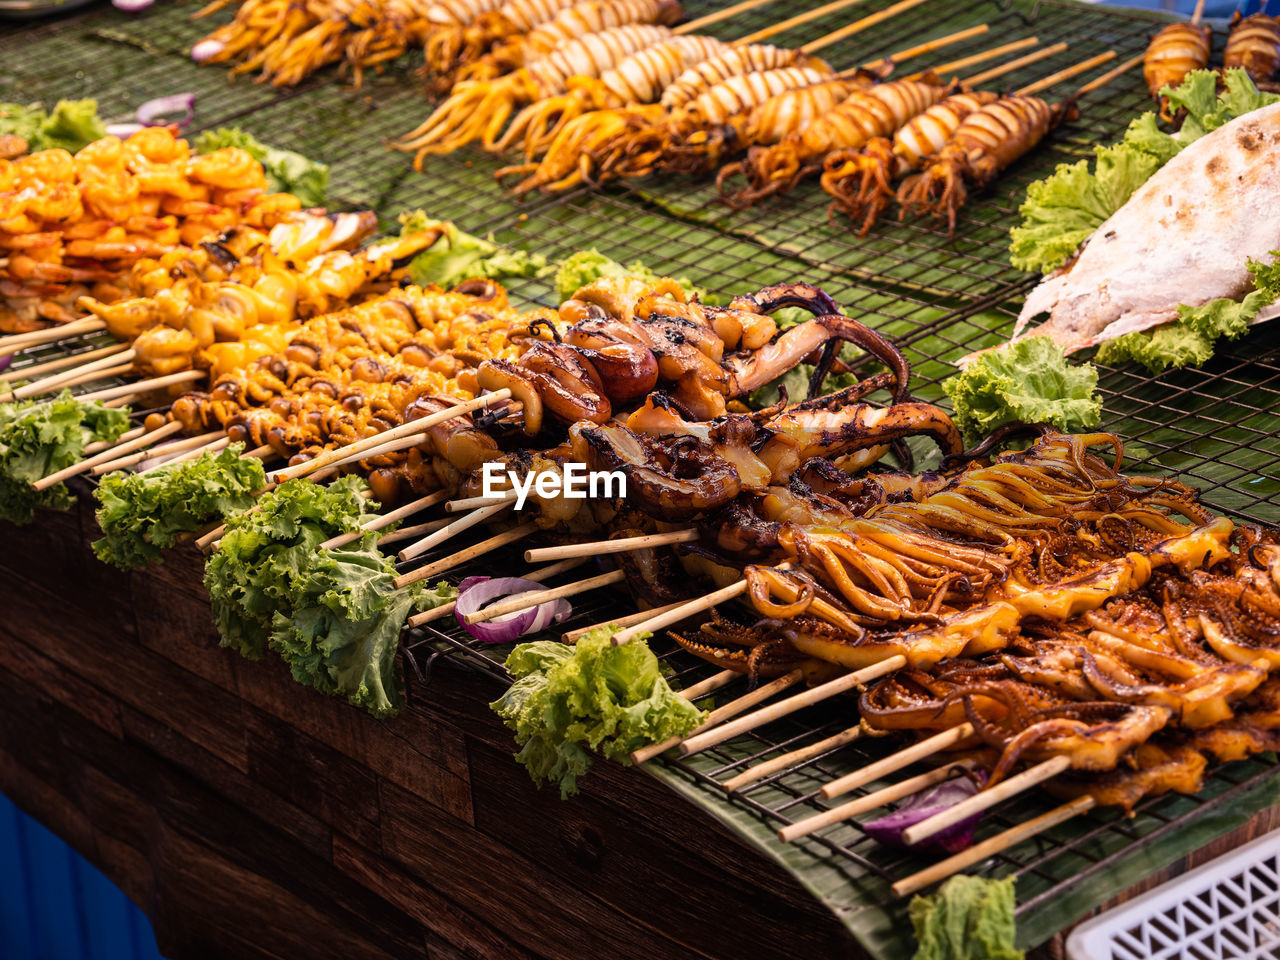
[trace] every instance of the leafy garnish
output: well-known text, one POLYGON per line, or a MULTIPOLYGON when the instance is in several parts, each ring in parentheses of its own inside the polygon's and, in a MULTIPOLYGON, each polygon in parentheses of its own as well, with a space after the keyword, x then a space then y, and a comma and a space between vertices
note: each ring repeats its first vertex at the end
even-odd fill
POLYGON ((630 763, 629 754, 639 747, 691 732, 702 719, 702 711, 670 688, 652 651, 644 641, 646 634, 616 646, 610 640, 617 629, 611 626, 592 630, 571 646, 548 640, 517 645, 505 663, 517 681, 492 707, 514 731, 520 750, 516 758, 525 765, 535 783, 557 783, 563 798, 577 792, 576 779, 587 772, 592 761, 588 748, 620 763, 630 763))
POLYGON ((421 209, 400 216, 401 236, 438 227, 443 227, 444 236, 429 248, 416 256, 409 265, 409 280, 418 285, 435 284, 445 289, 471 279, 538 276, 547 267, 543 255, 505 249, 489 238, 482 238, 463 232, 452 223, 428 218, 421 209))
MULTIPOLYGON (((599 279, 615 277, 632 277, 648 282, 655 282, 665 276, 655 272, 639 260, 625 266, 593 249, 575 252, 560 263, 555 276, 555 287, 558 303, 570 299, 577 290, 599 279)), ((698 296, 705 299, 705 292, 693 284, 685 277, 674 277, 675 282, 681 286, 689 297, 698 296)))
POLYGON ((128 411, 105 407, 97 402, 81 403, 65 389, 53 401, 39 402, 29 400, 0 404, 0 518, 19 524, 29 523, 36 508, 69 509, 73 500, 63 483, 38 492, 31 488, 32 483, 81 461, 85 445, 95 442, 113 442, 129 428, 128 411))
POLYGON ((1032 336, 981 354, 964 372, 943 381, 942 386, 954 407, 956 424, 971 441, 1001 426, 1012 422, 1048 422, 1065 431, 1091 428, 1099 424, 1102 401, 1096 391, 1098 374, 1092 364, 1068 365, 1062 349, 1047 337, 1032 336))
POLYGON ((207 154, 226 147, 237 147, 243 149, 262 164, 270 189, 274 192, 286 192, 298 197, 304 207, 321 206, 326 203, 329 180, 329 168, 325 163, 312 160, 298 153, 265 145, 252 135, 234 126, 201 132, 194 140, 196 153, 207 154))
POLYGON ((254 505, 254 492, 265 486, 265 474, 261 461, 255 457, 241 458, 244 445, 237 442, 215 454, 203 453, 199 458, 160 467, 144 474, 107 473, 95 493, 100 505, 96 516, 105 536, 92 544, 96 556, 125 570, 161 561, 161 549, 174 546, 180 534, 195 532, 208 523, 221 521, 254 505))
POLYGON ((1173 110, 1186 109, 1186 115, 1179 132, 1171 134, 1160 129, 1155 113, 1149 112, 1132 121, 1121 142, 1105 147, 1096 147, 1092 170, 1087 160, 1061 165, 1048 178, 1031 184, 1021 209, 1022 223, 1011 231, 1011 262, 1018 269, 1048 273, 1064 264, 1088 236, 1117 210, 1165 163, 1185 147, 1233 119, 1280 100, 1280 95, 1260 92, 1242 69, 1225 70, 1225 90, 1217 92, 1219 74, 1213 70, 1193 71, 1179 87, 1162 89, 1173 110))
POLYGON ((94 141, 106 136, 106 130, 97 112, 97 101, 93 99, 59 100, 51 111, 46 111, 41 103, 35 103, 25 106, 13 103, 0 103, 0 135, 7 134, 19 136, 27 142, 29 153, 58 147, 74 153, 94 141))
POLYGON ((917 942, 917 951, 913 960, 1023 960, 1023 952, 1014 947, 1016 931, 1014 879, 1009 878, 1002 880, 988 879, 961 874, 951 877, 932 896, 917 895, 909 904, 909 914, 917 942))

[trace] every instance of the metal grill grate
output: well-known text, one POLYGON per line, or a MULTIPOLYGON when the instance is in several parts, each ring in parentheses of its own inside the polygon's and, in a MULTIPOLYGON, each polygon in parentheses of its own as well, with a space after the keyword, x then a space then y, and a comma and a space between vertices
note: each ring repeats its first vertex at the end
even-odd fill
MULTIPOLYGON (((964 210, 955 240, 928 222, 883 223, 860 241, 845 222, 827 223, 825 195, 811 184, 745 213, 729 213, 706 180, 648 180, 602 192, 581 189, 564 196, 514 200, 493 185, 492 173, 507 161, 472 150, 433 160, 422 175, 409 170, 407 156, 380 149, 383 141, 416 126, 428 111, 411 76, 415 58, 407 58, 357 92, 341 87, 325 72, 296 90, 280 91, 243 79, 228 85, 221 70, 193 66, 182 51, 213 23, 191 24, 184 18, 197 4, 179 0, 132 18, 105 9, 0 37, 0 89, 16 101, 97 95, 110 119, 125 117, 138 102, 159 93, 194 90, 199 128, 238 122, 267 142, 322 158, 332 165, 334 205, 371 206, 386 218, 413 206, 555 258, 592 245, 622 262, 637 259, 717 291, 741 292, 772 282, 802 279, 826 288, 846 311, 897 340, 914 364, 916 395, 935 401, 956 356, 999 341, 1032 281, 1007 265, 1007 233, 1028 183, 1120 136, 1126 124, 1148 101, 1136 71, 1082 101, 1082 118, 1065 127, 964 210)), ((1133 368, 1103 371, 1104 426, 1127 438, 1135 467, 1172 471, 1204 488, 1205 501, 1244 520, 1280 521, 1280 440, 1265 419, 1280 415, 1280 328, 1273 324, 1222 351, 1206 368, 1152 378, 1133 368)), ((936 55, 935 64, 1034 33, 1046 44, 1066 39, 1069 50, 1000 81, 1011 89, 1109 48, 1122 60, 1138 54, 1160 21, 1152 16, 1058 2, 1001 4, 972 0, 894 19, 822 52, 834 65, 845 67, 987 20, 991 31, 936 55)), ((1017 874, 1023 916, 1209 811, 1224 808, 1275 770, 1276 763, 1257 760, 1221 767, 1200 796, 1146 800, 1131 821, 1104 811, 1064 824, 981 865, 985 872, 1017 874)), ((711 796, 723 797, 719 784, 752 763, 826 737, 852 723, 846 703, 825 703, 683 761, 660 761, 711 796)), ((878 741, 866 738, 760 781, 732 800, 775 827, 825 808, 819 786, 888 752, 878 741)), ((869 901, 889 902, 888 884, 928 861, 873 846, 856 826, 843 825, 805 840, 796 849, 845 873, 869 901)), ((412 633, 405 652, 423 680, 439 655, 457 658, 505 683, 504 649, 476 643, 446 620, 412 633)), ((1049 808, 1041 797, 1024 797, 987 814, 982 832, 995 832, 1049 808)), ((616 593, 578 597, 570 629, 617 614, 616 593)), ((767 6, 711 30, 725 40, 776 21, 780 13, 767 6)), ((680 683, 694 682, 711 668, 655 641, 680 683)), ((480 570, 527 568, 511 549, 450 573, 453 580, 480 570)), ((780 43, 806 43, 842 22, 820 21, 777 38, 780 43)), ((512 284, 515 297, 551 302, 545 279, 512 284)), ((87 344, 32 350, 31 363, 87 344)), ((698 0, 687 5, 695 16, 717 5, 698 0)), ((855 9, 859 14, 888 6, 875 0, 855 9)))

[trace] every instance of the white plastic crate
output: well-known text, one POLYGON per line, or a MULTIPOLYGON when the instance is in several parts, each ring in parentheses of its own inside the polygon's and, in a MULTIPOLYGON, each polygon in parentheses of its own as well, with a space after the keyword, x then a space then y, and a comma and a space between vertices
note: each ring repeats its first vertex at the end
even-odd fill
POLYGON ((1233 960, 1280 960, 1280 830, 1274 831, 1078 926, 1068 937, 1067 953, 1070 960, 1233 960))

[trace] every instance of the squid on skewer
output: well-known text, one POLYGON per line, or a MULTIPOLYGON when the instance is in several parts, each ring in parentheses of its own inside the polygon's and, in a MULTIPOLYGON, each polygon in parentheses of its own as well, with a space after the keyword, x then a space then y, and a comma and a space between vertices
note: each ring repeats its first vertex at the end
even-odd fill
POLYGON ((415 152, 414 165, 418 170, 426 156, 451 151, 479 139, 491 150, 517 105, 564 92, 568 78, 579 75, 596 76, 631 53, 669 38, 670 30, 662 25, 632 24, 613 28, 565 43, 531 66, 491 81, 457 85, 455 93, 438 108, 425 123, 392 145, 396 149, 415 152))
POLYGON ((826 156, 821 182, 822 188, 834 198, 828 209, 829 220, 838 208, 855 220, 864 218, 858 236, 865 236, 895 196, 893 181, 911 171, 920 169, 928 159, 941 151, 968 115, 999 99, 994 92, 974 91, 949 96, 913 118, 894 134, 892 141, 882 137, 873 138, 860 150, 838 150, 826 156))
POLYGON ((1238 10, 1232 21, 1224 53, 1224 68, 1243 68, 1256 83, 1266 83, 1273 80, 1280 71, 1280 19, 1259 12, 1243 19, 1238 10))
POLYGON ((942 98, 947 90, 943 86, 904 79, 852 91, 845 100, 807 124, 799 125, 771 146, 752 146, 745 160, 724 166, 717 179, 717 185, 731 207, 742 210, 770 195, 788 191, 806 175, 819 169, 820 158, 837 149, 855 150, 877 137, 888 137, 942 98), (729 179, 740 172, 748 178, 748 185, 730 195, 726 189, 729 179))
MULTIPOLYGON (((433 4, 427 11, 427 25, 422 36, 426 71, 437 75, 449 73, 459 64, 478 58, 488 47, 494 37, 490 24, 497 18, 502 23, 511 23, 501 12, 512 4, 496 0, 442 0, 433 4)), ((526 0, 520 4, 522 11, 530 10, 535 2, 539 13, 539 22, 547 19, 567 3, 553 5, 552 0, 526 0)))
POLYGON ((707 91, 733 77, 790 67, 811 67, 828 75, 832 70, 821 60, 792 49, 765 44, 752 44, 745 46, 730 48, 721 54, 689 67, 663 90, 660 102, 665 109, 673 111, 685 106, 707 91))
POLYGON ((1145 53, 1143 66, 1144 78, 1152 97, 1160 102, 1161 115, 1167 120, 1172 120, 1168 113, 1168 103, 1159 95, 1164 86, 1177 86, 1191 71, 1205 68, 1209 60, 1211 47, 1209 27, 1187 23, 1174 23, 1162 29, 1154 36, 1145 53))

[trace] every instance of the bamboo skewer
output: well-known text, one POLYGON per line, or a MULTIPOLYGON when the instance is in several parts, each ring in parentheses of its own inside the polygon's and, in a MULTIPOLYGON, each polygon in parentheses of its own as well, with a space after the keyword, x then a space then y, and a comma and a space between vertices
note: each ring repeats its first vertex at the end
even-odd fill
POLYGON ((215 453, 229 446, 231 442, 230 438, 224 435, 209 443, 188 450, 171 457, 162 451, 151 451, 156 455, 165 458, 143 470, 138 471, 137 475, 145 475, 162 468, 186 461, 197 459, 207 453, 215 453))
POLYGON ((826 827, 911 795, 949 779, 957 772, 971 769, 976 765, 972 759, 965 758, 891 785, 780 829, 777 835, 782 842, 793 842, 826 827))
POLYGON ((20 334, 13 334, 0 338, 0 357, 11 355, 29 347, 107 329, 105 322, 94 318, 86 318, 69 323, 38 331, 20 334))
POLYGON ((441 518, 436 520, 398 529, 379 538, 378 543, 381 548, 397 542, 425 535, 441 528, 449 522, 448 518, 441 518))
MULTIPOLYGON (((810 54, 872 27, 900 13, 926 2, 926 0, 900 0, 891 6, 846 25, 814 41, 799 47, 801 54, 810 54)), ((930 49, 937 49, 937 46, 930 46, 930 49)), ((921 49, 921 53, 929 51, 921 49)))
POLYGON ((1193 25, 1198 25, 1203 15, 1206 3, 1206 0, 1197 0, 1190 22, 1193 25))
POLYGON ((673 35, 686 35, 697 31, 707 26, 729 19, 737 14, 749 11, 774 2, 774 0, 742 0, 740 2, 687 22, 671 30, 673 35))
POLYGON ((776 703, 703 734, 686 738, 680 747, 681 756, 685 756, 719 744, 737 735, 751 730, 777 719, 883 676, 907 665, 906 657, 895 655, 877 664, 849 673, 776 703))
MULTIPOLYGON (((447 603, 409 618, 406 622, 406 627, 414 627, 443 618, 454 612, 457 601, 447 603)), ((577 567, 585 563, 586 559, 571 559, 527 573, 527 579, 546 579, 577 567)))
POLYGON ((177 422, 171 422, 149 433, 142 433, 102 451, 97 454, 40 479, 32 484, 34 490, 42 490, 71 477, 87 471, 100 464, 109 462, 123 454, 149 446, 164 438, 180 431, 183 426, 177 422))
POLYGON ((880 760, 825 785, 821 789, 822 797, 832 799, 896 771, 955 744, 974 734, 974 729, 970 723, 964 722, 952 728, 931 736, 880 760))
POLYGON ((137 353, 131 349, 122 354, 113 354, 99 357, 68 370, 12 390, 9 399, 25 399, 57 391, 62 385, 70 385, 79 380, 85 375, 95 373, 100 377, 107 374, 97 373, 105 368, 118 366, 124 362, 126 370, 137 353))
POLYGON ((1090 69, 1115 58, 1116 52, 1111 50, 1095 56, 1075 65, 1059 71, 1016 91, 1017 96, 1031 96, 1090 69))
POLYGON ((904 80, 919 80, 930 72, 942 77, 951 72, 996 58, 1008 53, 1038 45, 1040 41, 1037 37, 1033 36, 1011 42, 922 71, 903 77, 904 80))
POLYGON ((407 422, 391 429, 354 442, 348 445, 323 452, 312 459, 277 472, 271 479, 278 484, 285 480, 301 477, 355 454, 399 438, 422 432, 437 424, 492 405, 511 396, 510 391, 504 388, 457 404, 439 412, 407 422))
POLYGON ((726 669, 700 682, 676 692, 691 701, 701 696, 712 692, 725 686, 744 675, 738 671, 726 669))
POLYGON ((518 492, 513 488, 493 497, 480 496, 448 501, 444 504, 444 511, 449 514, 467 511, 495 504, 513 502, 518 498, 518 492))
POLYGON ((896 897, 904 897, 966 868, 1093 808, 1097 804, 1092 796, 1084 795, 1068 802, 1048 812, 1002 832, 934 865, 893 884, 891 888, 896 897))
MULTIPOLYGON (((797 668, 711 711, 700 725, 691 732, 691 737, 739 714, 768 698, 803 681, 803 671, 797 668)), ((680 743, 683 738, 676 736, 663 741, 643 747, 632 752, 630 760, 637 765, 642 764, 680 743)))
POLYGON ((860 65, 834 74, 832 79, 845 79, 854 77, 863 72, 888 63, 895 65, 955 43, 983 34, 989 30, 988 25, 978 25, 941 38, 901 50, 885 56, 876 58, 860 65))
POLYGON ((463 618, 466 625, 490 621, 499 617, 529 609, 550 602, 618 583, 625 580, 626 574, 621 570, 615 570, 558 587, 549 589, 521 594, 468 615, 463 618))
POLYGON ((983 790, 927 819, 912 826, 903 832, 903 843, 913 845, 973 815, 990 808, 1006 799, 1031 788, 1069 769, 1071 765, 1071 759, 1063 754, 1042 762, 988 789, 983 790))
POLYGON ((830 14, 857 4, 865 0, 831 0, 833 1, 812 10, 796 15, 733 41, 731 46, 743 46, 760 42, 797 26, 803 25, 830 14))
POLYGON ((320 549, 334 549, 359 539, 366 533, 381 529, 440 502, 449 494, 442 490, 417 499, 385 514, 380 515, 363 524, 359 530, 334 537, 320 545, 320 549))
POLYGON ((373 458, 407 450, 417 446, 428 439, 428 433, 420 432, 388 440, 360 451, 354 452, 328 464, 329 467, 338 468, 373 458))
MULTIPOLYGON (((499 533, 449 556, 445 557, 398 577, 393 583, 397 589, 422 579, 445 572, 454 567, 516 541, 535 532, 537 528, 534 521, 528 521, 514 528, 499 533)), ((441 527, 449 525, 448 521, 441 527)))
POLYGON ((689 601, 680 600, 669 604, 646 610, 622 617, 614 618, 568 632, 562 635, 563 642, 572 643, 585 634, 598 628, 614 625, 621 629, 641 623, 658 615, 676 609, 689 601))
POLYGON ((441 543, 499 513, 510 508, 511 503, 500 503, 495 505, 479 509, 463 517, 453 521, 421 540, 414 543, 399 552, 397 556, 399 562, 410 560, 426 552, 441 543))
POLYGON ((974 75, 963 80, 962 84, 967 87, 974 87, 988 81, 1066 50, 1070 45, 1065 42, 1059 42, 1010 61, 1006 63, 974 75))
MULTIPOLYGON (((747 589, 746 580, 741 580, 703 596, 680 604, 640 622, 614 635, 613 642, 616 646, 626 642, 643 632, 653 633, 679 622, 697 613, 706 611, 722 602, 743 595, 747 589)), ((777 565, 774 569, 785 570, 791 568, 791 563, 787 561, 777 565)))
POLYGON ((1117 77, 1142 64, 1144 60, 1144 55, 1139 55, 1121 64, 1081 87, 1076 93, 1077 97, 1088 94, 1110 82, 1117 77))
POLYGON ((528 562, 538 562, 578 556, 597 556, 627 552, 645 548, 695 542, 699 539, 698 531, 690 529, 640 536, 532 549, 525 552, 524 558, 528 562))
POLYGON ((116 447, 143 435, 147 432, 145 427, 140 426, 132 429, 123 434, 114 441, 110 442, 104 441, 97 441, 86 446, 83 452, 85 456, 90 456, 116 447))
POLYGON ((92 468, 92 475, 97 476, 119 469, 130 467, 150 457, 167 453, 176 453, 203 446, 222 435, 222 431, 215 431, 167 444, 156 450, 142 450, 114 460, 102 462, 92 468))
MULTIPOLYGON (((20 369, 11 369, 8 374, 14 379, 29 379, 36 376, 66 369, 87 361, 131 350, 127 344, 116 343, 101 348, 61 357, 20 369)), ((11 393, 2 399, 8 401, 14 399, 11 393)))
POLYGON ((733 793, 774 773, 808 761, 827 752, 843 746, 857 739, 862 733, 860 724, 856 724, 839 733, 802 748, 788 752, 753 766, 720 785, 726 792, 733 793))
POLYGON ((55 389, 59 390, 92 382, 128 374, 135 370, 133 363, 129 362, 88 372, 79 372, 73 377, 58 384, 55 389))
POLYGON ((191 382, 205 378, 206 374, 203 370, 188 370, 160 377, 142 380, 81 395, 77 399, 82 402, 99 401, 118 401, 125 402, 127 398, 135 398, 153 390, 182 383, 191 382))

